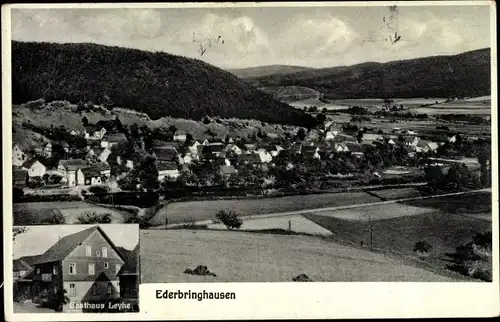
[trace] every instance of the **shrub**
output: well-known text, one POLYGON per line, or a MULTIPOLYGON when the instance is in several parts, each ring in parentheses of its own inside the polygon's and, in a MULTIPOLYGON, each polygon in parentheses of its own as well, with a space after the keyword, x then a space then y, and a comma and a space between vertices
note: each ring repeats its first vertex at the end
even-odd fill
POLYGON ((63 215, 58 211, 52 215, 52 217, 42 219, 41 222, 41 224, 54 225, 61 224, 65 224, 65 219, 63 215))
POLYGON ((196 222, 195 218, 193 217, 188 217, 190 218, 186 218, 183 220, 183 224, 180 226, 184 229, 192 229, 196 228, 195 222, 196 222))
POLYGON ((139 228, 142 229, 146 229, 151 227, 152 225, 150 224, 145 220, 141 217, 137 216, 137 214, 134 214, 134 215, 126 220, 126 223, 133 224, 139 224, 139 228))
POLYGON ((215 222, 219 222, 225 225, 228 230, 239 229, 242 225, 243 222, 236 212, 230 211, 227 212, 222 210, 216 214, 215 218, 215 222))
POLYGON ((92 186, 87 189, 91 192, 91 193, 99 195, 100 194, 106 194, 110 192, 110 188, 107 186, 92 186))
POLYGON ((210 124, 211 122, 210 118, 206 117, 203 119, 203 123, 206 124, 210 124))
POLYGON ((106 223, 111 223, 111 214, 107 213, 98 214, 95 212, 89 213, 91 212, 85 212, 78 217, 76 223, 79 224, 93 224, 97 223, 101 224, 106 223))
POLYGON ((17 187, 13 187, 13 200, 14 202, 18 202, 23 198, 24 194, 23 189, 17 187))
POLYGON ((431 251, 432 247, 430 244, 425 241, 419 241, 415 243, 413 251, 418 253, 421 255, 423 255, 428 253, 431 251))

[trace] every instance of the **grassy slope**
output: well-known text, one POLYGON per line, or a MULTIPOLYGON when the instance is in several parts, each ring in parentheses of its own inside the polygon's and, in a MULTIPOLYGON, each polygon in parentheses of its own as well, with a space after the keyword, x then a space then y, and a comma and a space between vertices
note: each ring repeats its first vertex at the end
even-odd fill
POLYGON ((115 105, 147 113, 153 120, 165 116, 170 116, 178 118, 201 119, 206 115, 260 120, 269 122, 301 125, 312 124, 312 117, 294 109, 286 104, 273 99, 271 95, 264 94, 232 74, 201 61, 159 52, 155 53, 138 50, 84 43, 78 44, 65 44, 22 42, 12 41, 13 81, 13 103, 20 103, 44 97, 48 100, 66 100, 75 103, 81 100, 102 104, 108 96, 115 105))
MULTIPOLYGON (((430 207, 436 210, 431 213, 426 213, 418 215, 378 220, 373 220, 373 247, 380 250, 400 253, 405 255, 414 256, 413 249, 415 242, 422 240, 426 241, 432 245, 433 249, 426 261, 439 267, 444 267, 447 263, 446 253, 454 252, 457 246, 467 241, 478 232, 491 231, 491 220, 485 220, 485 213, 489 212, 491 217, 491 193, 481 193, 455 198, 444 198, 413 201, 405 203, 413 206, 430 207)), ((359 245, 362 241, 366 247, 369 243, 369 224, 365 221, 344 220, 330 216, 323 216, 319 214, 308 214, 304 216, 334 233, 335 238, 359 245)))
POLYGON ((350 66, 308 70, 291 74, 278 74, 248 79, 248 81, 260 87, 297 85, 315 89, 325 94, 325 98, 356 98, 379 97, 397 97, 402 98, 409 97, 478 96, 490 94, 490 49, 488 48, 450 56, 439 56, 422 58, 384 63, 366 63, 350 66))
POLYGON ((364 250, 331 242, 315 237, 265 234, 223 231, 153 230, 142 230, 141 235, 141 263, 144 283, 179 282, 290 282, 292 278, 302 273, 306 274, 315 281, 441 281, 454 281, 455 279, 438 275, 422 269, 406 265, 398 260, 364 250), (199 265, 204 265, 217 274, 217 277, 187 275, 182 272, 187 268, 194 268, 199 265))
POLYGON ((101 207, 88 203, 75 201, 77 202, 55 202, 17 203, 13 204, 13 219, 14 225, 23 225, 28 224, 32 225, 36 224, 40 224, 43 219, 51 218, 54 214, 61 213, 64 217, 66 221, 66 224, 73 224, 77 220, 78 216, 86 212, 95 212, 99 214, 106 213, 111 213, 112 223, 124 223, 130 215, 130 213, 109 208, 101 207))
POLYGON ((135 123, 140 126, 144 124, 151 128, 157 127, 175 125, 180 132, 189 132, 196 138, 207 138, 205 132, 209 129, 216 133, 220 138, 224 138, 228 134, 234 137, 239 136, 246 137, 260 130, 265 133, 275 133, 282 136, 286 130, 292 130, 296 128, 295 126, 289 126, 265 123, 255 120, 244 120, 232 118, 226 119, 222 119, 220 124, 213 120, 209 125, 199 121, 179 118, 163 117, 157 120, 151 120, 135 114, 118 111, 114 111, 112 113, 102 114, 95 112, 87 112, 84 114, 76 113, 73 105, 69 109, 47 110, 31 110, 23 106, 13 105, 13 126, 15 130, 13 137, 13 141, 26 147, 31 146, 37 146, 36 142, 41 141, 36 139, 33 131, 21 127, 22 122, 29 120, 34 124, 39 126, 48 127, 53 124, 64 124, 67 128, 82 131, 83 127, 81 120, 85 114, 91 123, 94 123, 101 119, 110 119, 112 114, 116 114, 124 124, 129 125, 135 123))

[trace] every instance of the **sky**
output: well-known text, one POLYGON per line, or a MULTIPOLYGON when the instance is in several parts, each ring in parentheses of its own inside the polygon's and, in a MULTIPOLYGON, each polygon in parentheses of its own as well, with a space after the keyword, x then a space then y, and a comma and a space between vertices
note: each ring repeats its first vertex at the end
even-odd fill
POLYGON ((490 23, 489 6, 398 6, 396 12, 391 12, 388 6, 366 7, 285 7, 181 8, 130 8, 104 9, 100 8, 80 9, 71 8, 59 9, 12 9, 12 39, 21 41, 72 42, 87 42, 164 52, 199 59, 222 68, 239 68, 278 64, 305 66, 318 68, 349 65, 371 61, 382 62, 428 56, 456 54, 471 50, 490 47, 490 23), (387 37, 396 38, 395 31, 402 38, 394 44, 387 37), (206 52, 200 56, 200 40, 206 52))
MULTIPOLYGON (((13 259, 25 256, 38 255, 43 253, 56 243, 59 239, 71 234, 90 228, 95 225, 42 225, 38 226, 27 226, 27 231, 17 236, 13 242, 13 259)), ((116 246, 120 246, 132 251, 139 241, 139 229, 137 224, 107 224, 105 225, 99 225, 116 246)))

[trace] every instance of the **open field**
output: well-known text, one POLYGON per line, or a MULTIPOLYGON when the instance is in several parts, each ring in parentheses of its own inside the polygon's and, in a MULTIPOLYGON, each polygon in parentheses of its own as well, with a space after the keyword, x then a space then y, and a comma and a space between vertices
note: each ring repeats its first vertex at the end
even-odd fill
MULTIPOLYGON (((491 223, 484 220, 442 212, 434 212, 410 216, 403 216, 382 220, 372 220, 373 238, 373 247, 380 250, 394 252, 410 256, 415 256, 413 249, 415 243, 419 241, 425 241, 432 246, 431 254, 424 260, 444 268, 447 263, 447 253, 453 253, 456 247, 467 241, 478 232, 491 231, 491 223)), ((328 217, 318 214, 303 215, 309 219, 332 231, 334 238, 355 243, 360 245, 362 241, 367 248, 370 242, 369 223, 365 221, 359 221, 340 219, 332 216, 328 217)))
POLYGON ((362 207, 329 211, 325 211, 317 212, 316 214, 327 217, 331 217, 340 219, 356 221, 368 221, 371 217, 371 220, 380 220, 384 219, 408 216, 412 216, 435 212, 435 209, 422 207, 411 206, 398 203, 393 203, 389 204, 373 205, 367 207, 362 207))
POLYGON ((491 136, 491 126, 484 124, 480 125, 466 124, 468 125, 441 122, 431 121, 403 120, 399 120, 396 122, 391 122, 387 119, 378 119, 374 118, 371 120, 377 123, 373 124, 370 122, 360 122, 356 124, 361 127, 366 127, 375 131, 381 130, 387 133, 392 131, 393 129, 398 128, 402 130, 412 130, 421 135, 433 133, 437 131, 436 127, 441 126, 446 126, 449 128, 449 132, 456 133, 460 133, 468 135, 487 136, 491 136))
POLYGON ((408 198, 418 197, 423 195, 422 192, 417 189, 413 188, 402 188, 398 189, 388 189, 371 191, 370 193, 373 195, 377 196, 382 200, 390 200, 408 198))
POLYGON ((462 195, 458 198, 455 196, 451 196, 418 200, 411 200, 402 202, 405 204, 418 207, 431 207, 437 210, 453 214, 468 214, 492 212, 492 192, 478 192, 476 193, 466 194, 462 195))
POLYGON ((365 250, 328 241, 317 237, 290 235, 279 235, 224 231, 156 230, 142 230, 141 235, 141 249, 142 283, 193 282, 291 282, 293 277, 303 273, 315 281, 399 281, 442 282, 463 280, 458 276, 454 278, 442 276, 423 269, 404 264, 399 260, 365 250), (199 265, 204 265, 218 276, 195 276, 182 273, 187 268, 194 268, 199 265))
POLYGON ((444 102, 425 107, 419 107, 412 110, 419 113, 425 113, 429 115, 448 114, 464 114, 487 115, 491 115, 491 96, 484 96, 475 98, 458 100, 446 103, 444 102))
POLYGON ((86 212, 101 214, 108 213, 111 215, 112 223, 124 223, 130 215, 130 213, 109 208, 101 207, 88 203, 76 201, 71 201, 69 202, 40 202, 18 203, 13 203, 14 219, 14 225, 35 224, 39 224, 42 220, 51 218, 54 215, 59 213, 63 215, 67 224, 72 224, 76 222, 78 216, 86 212))
POLYGON ((391 209, 390 204, 384 206, 366 207, 365 211, 358 208, 329 213, 305 214, 304 216, 332 232, 334 238, 368 246, 370 241, 369 222, 365 220, 354 220, 357 211, 360 217, 365 212, 372 215, 373 247, 380 250, 394 252, 414 257, 413 248, 416 241, 427 241, 432 247, 432 251, 425 261, 444 268, 448 261, 447 253, 453 253, 456 247, 467 241, 478 232, 491 231, 491 193, 477 193, 476 194, 440 198, 410 201, 394 204, 394 207, 402 207, 391 209), (404 213, 404 209, 413 210, 413 212, 404 213), (409 204, 410 208, 403 208, 409 204), (399 211, 401 215, 395 215, 399 211), (422 209, 419 213, 418 209, 422 209))
POLYGON ((377 197, 372 196, 364 192, 349 192, 347 193, 335 193, 291 196, 274 198, 244 199, 196 201, 170 203, 161 209, 150 219, 149 223, 153 225, 160 225, 165 224, 165 218, 168 218, 168 223, 181 223, 187 218, 193 218, 197 221, 208 220, 212 219, 219 210, 231 210, 237 212, 242 216, 251 215, 255 215, 315 208, 339 206, 345 205, 366 203, 380 201, 377 197))
MULTIPOLYGON (((330 231, 311 221, 300 215, 291 215, 289 216, 285 216, 264 218, 246 219, 244 220, 240 230, 276 230, 274 229, 283 230, 288 230, 290 223, 291 230, 292 232, 309 234, 314 235, 331 235, 330 231)), ((226 227, 222 224, 209 224, 208 229, 226 229, 226 227)))

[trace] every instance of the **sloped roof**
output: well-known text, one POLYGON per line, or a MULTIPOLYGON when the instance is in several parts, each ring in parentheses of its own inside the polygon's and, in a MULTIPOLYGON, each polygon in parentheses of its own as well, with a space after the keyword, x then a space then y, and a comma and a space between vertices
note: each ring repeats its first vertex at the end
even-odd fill
POLYGON ((175 148, 156 148, 153 150, 156 157, 157 159, 163 161, 176 161, 177 159, 178 154, 175 148))
POLYGON ((92 167, 99 171, 101 171, 110 170, 111 168, 109 164, 103 162, 99 162, 94 164, 93 163, 92 167))
POLYGON ((127 250, 121 247, 118 247, 120 253, 123 255, 125 263, 124 264, 121 268, 117 275, 138 275, 139 269, 139 242, 134 248, 132 251, 127 250))
POLYGON ((202 153, 206 154, 207 153, 213 153, 222 152, 224 149, 224 145, 222 144, 210 144, 203 147, 202 153))
POLYGON ((220 167, 220 170, 223 175, 227 175, 234 174, 236 173, 236 169, 231 165, 228 166, 226 165, 220 167))
POLYGON ((32 267, 21 258, 13 260, 13 271, 19 271, 23 270, 28 271, 32 269, 32 267))
POLYGON ((317 148, 316 146, 303 146, 302 149, 302 153, 315 153, 317 148))
POLYGON ((19 258, 29 265, 33 265, 33 263, 37 261, 42 255, 40 253, 39 255, 35 255, 25 256, 19 258))
POLYGON ((70 159, 66 160, 60 160, 60 164, 68 171, 75 171, 83 167, 87 167, 88 166, 87 162, 81 159, 70 159))
POLYGON ((172 162, 167 162, 159 161, 157 164, 157 168, 159 171, 166 170, 178 170, 178 167, 176 163, 172 162))
POLYGON ((27 168, 28 169, 32 167, 34 163, 35 164, 37 161, 39 162, 38 160, 34 159, 30 159, 30 160, 25 161, 22 165, 23 168, 27 168))
POLYGON ((89 124, 90 125, 84 125, 85 131, 86 132, 90 134, 92 134, 101 130, 102 126, 101 128, 96 126, 97 125, 93 125, 89 124))
POLYGON ((244 148, 247 150, 255 150, 257 147, 257 145, 255 144, 244 144, 244 148))
POLYGON ((53 262, 62 260, 68 256, 73 250, 87 239, 90 235, 96 231, 100 232, 110 245, 118 254, 122 260, 124 260, 123 256, 116 248, 114 244, 105 233, 99 226, 94 226, 89 228, 73 234, 63 237, 32 263, 34 264, 38 264, 42 263, 53 262))
POLYGON ((82 168, 80 169, 84 175, 84 177, 88 177, 86 178, 93 177, 100 177, 101 175, 100 170, 97 168, 93 166, 88 166, 90 167, 82 168))
POLYGON ((125 134, 120 132, 116 133, 107 133, 103 138, 109 142, 123 143, 128 142, 128 139, 127 139, 125 134))
POLYGON ((422 147, 422 148, 426 146, 429 142, 430 144, 430 141, 421 139, 417 144, 418 147, 422 147))
POLYGON ((239 156, 240 160, 245 162, 254 163, 261 163, 261 159, 259 155, 255 153, 252 153, 248 154, 243 154, 239 156))
POLYGON ((363 146, 359 144, 350 142, 346 142, 345 144, 350 151, 351 152, 359 153, 363 153, 365 152, 363 146))
POLYGON ((428 143, 429 149, 430 147, 433 151, 434 150, 438 148, 438 144, 435 142, 430 142, 428 143))

